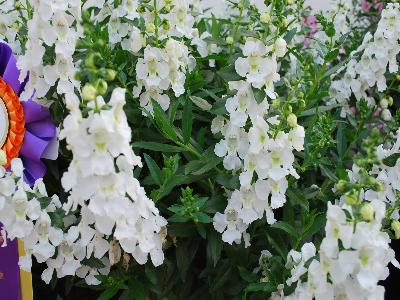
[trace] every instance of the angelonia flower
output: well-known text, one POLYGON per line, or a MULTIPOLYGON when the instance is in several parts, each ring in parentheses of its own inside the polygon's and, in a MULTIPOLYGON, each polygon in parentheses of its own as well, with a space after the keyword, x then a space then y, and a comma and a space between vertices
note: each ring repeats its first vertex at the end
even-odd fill
POLYGON ((15 54, 21 54, 21 44, 18 38, 18 33, 20 25, 19 22, 19 12, 15 10, 15 0, 5 0, 1 2, 0 9, 0 41, 6 42, 12 49, 15 54))
MULTIPOLYGON (((83 115, 79 107, 79 99, 74 94, 67 97, 67 104, 70 114, 66 117, 59 137, 66 140, 68 149, 73 153, 73 159, 67 171, 63 176, 61 180, 63 188, 69 193, 68 200, 63 206, 65 212, 74 211, 80 207, 83 216, 80 223, 76 227, 71 227, 66 238, 65 247, 69 249, 76 243, 82 247, 90 248, 96 258, 102 258, 105 253, 110 248, 109 239, 115 240, 124 251, 133 255, 136 261, 141 264, 146 263, 149 254, 154 265, 159 266, 163 261, 162 245, 164 237, 162 230, 167 223, 165 219, 161 217, 153 201, 148 198, 143 188, 133 174, 134 167, 142 167, 141 158, 135 155, 130 145, 131 139, 131 130, 127 122, 127 118, 123 110, 125 103, 125 90, 121 88, 115 88, 107 104, 110 108, 104 108, 105 102, 101 95, 86 104, 90 109, 88 116, 83 115)), ((62 263, 62 258, 56 263, 62 263)))
POLYGON ((330 89, 330 97, 329 104, 337 103, 343 105, 342 116, 345 116, 349 111, 349 100, 352 94, 354 95, 357 100, 364 99, 371 105, 375 105, 375 100, 369 91, 375 85, 380 93, 387 89, 385 73, 388 71, 392 73, 398 72, 397 55, 400 51, 399 39, 400 37, 400 7, 399 3, 389 3, 382 12, 381 17, 374 35, 368 34, 364 37, 363 43, 356 53, 361 53, 360 60, 353 58, 348 62, 340 79, 332 81, 330 89))
MULTIPOLYGON (((394 219, 392 223, 397 225, 399 216, 397 207, 394 211, 390 208, 395 205, 395 194, 400 191, 398 171, 400 164, 400 158, 392 168, 382 164, 374 165, 369 173, 370 176, 374 176, 379 186, 378 191, 370 189, 363 190, 356 196, 350 199, 348 194, 343 195, 337 203, 328 203, 325 231, 325 236, 321 243, 318 252, 312 243, 305 243, 299 252, 292 249, 288 254, 286 266, 290 271, 290 276, 285 283, 289 286, 296 285, 294 293, 288 296, 284 296, 279 291, 274 294, 275 299, 361 299, 384 299, 384 287, 379 285, 379 281, 386 279, 389 273, 388 264, 391 263, 399 269, 400 265, 395 258, 395 254, 390 245, 391 240, 383 224, 394 219), (394 212, 388 215, 389 210, 394 212)), ((391 155, 400 153, 400 133, 391 149, 384 149, 381 144, 377 149, 377 156, 381 160, 391 155)), ((360 168, 354 164, 352 170, 348 170, 348 176, 351 182, 358 183, 361 179, 360 168)), ((392 226, 393 230, 398 230, 397 226, 392 226)))
MULTIPOLYGON (((195 19, 192 14, 190 5, 191 1, 184 0, 174 1, 156 1, 156 6, 152 0, 145 6, 139 6, 138 0, 130 0, 122 1, 117 7, 114 0, 103 1, 101 6, 95 0, 83 7, 97 7, 101 8, 94 18, 94 22, 102 22, 106 17, 110 18, 108 24, 109 42, 114 45, 120 42, 122 49, 138 54, 143 50, 143 57, 139 58, 136 65, 136 76, 137 84, 133 89, 133 96, 139 99, 140 104, 145 110, 142 114, 153 113, 152 100, 156 101, 164 111, 169 108, 171 101, 167 91, 171 89, 177 98, 185 92, 184 84, 186 79, 186 71, 194 69, 195 61, 188 48, 185 44, 183 38, 191 39, 199 32, 193 28, 195 19), (131 24, 133 20, 141 20, 145 22, 144 31, 131 24), (150 43, 151 40, 156 42, 150 43)), ((203 40, 208 36, 204 34, 201 38, 193 39, 193 44, 198 45, 199 53, 218 53, 218 47, 208 47, 203 40)))
MULTIPOLYGON (((0 221, 3 225, 2 232, 3 236, 11 240, 17 238, 23 241, 25 255, 20 257, 19 264, 22 270, 30 272, 32 264, 33 256, 37 262, 51 265, 54 260, 62 255, 62 250, 66 241, 73 242, 63 231, 63 228, 56 227, 52 220, 52 216, 57 215, 57 210, 61 210, 61 203, 56 195, 49 197, 42 179, 37 180, 32 188, 23 180, 23 168, 22 161, 18 158, 14 158, 11 163, 11 170, 7 171, 1 167, 0 190, 0 221)), ((57 267, 57 274, 59 278, 68 275, 74 275, 76 270, 82 266, 81 261, 85 258, 75 259, 73 255, 75 251, 80 251, 85 257, 86 248, 75 249, 72 252, 71 260, 64 260, 65 263, 57 267)), ((47 282, 51 281, 52 273, 46 270, 42 273, 42 278, 47 282)))
POLYGON ((234 96, 228 98, 225 106, 230 118, 219 116, 213 120, 211 129, 214 134, 221 133, 224 137, 215 147, 215 154, 223 159, 225 170, 240 171, 240 189, 233 191, 223 214, 217 213, 214 217, 214 227, 217 231, 222 233, 222 239, 231 244, 235 242, 240 244, 242 235, 246 245, 249 245, 249 237, 246 230, 251 223, 265 215, 269 224, 275 223, 273 210, 282 207, 286 201, 285 193, 288 187, 287 176, 291 175, 299 178, 293 166, 294 160, 293 150, 299 151, 303 150, 305 132, 303 127, 298 125, 293 114, 291 122, 291 128, 289 132, 279 131, 274 137, 269 127, 280 124, 279 115, 267 118, 269 111, 268 97, 274 100, 277 96, 274 90, 274 83, 279 79, 277 58, 286 55, 286 42, 278 37, 274 44, 268 47, 260 40, 248 39, 243 47, 243 57, 239 57, 235 63, 236 72, 247 80, 229 82, 229 89, 235 92, 234 96), (258 104, 253 93, 253 88, 264 89, 265 99, 258 104))
POLYGON ((82 30, 79 24, 80 20, 81 4, 81 0, 66 0, 62 4, 58 1, 42 1, 30 0, 29 3, 32 9, 32 18, 28 20, 27 25, 28 29, 25 53, 18 58, 18 67, 21 71, 20 78, 20 82, 24 81, 29 72, 29 80, 26 85, 25 90, 21 96, 22 100, 28 100, 35 91, 36 98, 40 99, 45 97, 51 87, 55 86, 57 93, 61 95, 69 93, 74 93, 74 88, 80 84, 73 78, 75 70, 72 56, 75 51, 75 45, 78 39, 82 34, 82 30), (54 63, 45 63, 44 58, 46 51, 54 47, 55 56, 54 63))

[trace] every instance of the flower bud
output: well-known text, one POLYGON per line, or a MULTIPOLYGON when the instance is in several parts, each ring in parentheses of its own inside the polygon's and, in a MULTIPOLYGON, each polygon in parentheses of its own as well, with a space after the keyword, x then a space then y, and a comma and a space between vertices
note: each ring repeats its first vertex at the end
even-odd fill
POLYGON ((146 26, 146 31, 149 33, 154 33, 155 31, 155 25, 152 23, 148 23, 146 26))
POLYGON ((393 104, 393 100, 394 102, 393 97, 390 96, 387 98, 389 106, 392 106, 393 104))
POLYGON ((0 149, 0 164, 1 166, 6 164, 7 162, 7 157, 5 151, 4 151, 0 149))
POLYGON ((170 28, 170 22, 167 20, 165 20, 162 25, 163 29, 166 31, 168 31, 170 28))
POLYGON ((289 125, 289 126, 293 128, 297 126, 297 119, 296 114, 295 116, 292 112, 291 114, 289 114, 287 118, 287 122, 289 125))
POLYGON ((380 100, 380 104, 381 108, 386 109, 388 108, 389 104, 389 103, 388 99, 384 98, 380 100))
POLYGON ((107 91, 108 87, 108 85, 106 81, 102 79, 98 79, 96 83, 97 89, 96 89, 98 94, 100 95, 104 95, 107 91))
POLYGON ((356 195, 353 193, 346 193, 344 197, 345 203, 350 206, 354 205, 358 203, 358 199, 357 195, 356 195))
POLYGON ((272 102, 272 107, 275 109, 279 108, 280 102, 280 100, 278 99, 274 99, 272 102))
POLYGON ((117 74, 115 70, 109 69, 107 69, 105 73, 105 77, 104 75, 106 81, 113 81, 115 79, 116 75, 117 74))
POLYGON ((101 55, 98 53, 91 53, 85 61, 85 66, 89 68, 95 68, 97 64, 98 66, 101 58, 101 55))
POLYGON ((234 40, 232 36, 228 36, 226 39, 226 43, 229 45, 233 44, 234 40))
POLYGON ((269 23, 271 19, 271 18, 270 14, 266 13, 262 13, 260 16, 260 22, 265 23, 269 23))
POLYGON ((397 76, 396 74, 396 79, 400 81, 400 74, 398 74, 397 76))
POLYGON ((389 109, 383 109, 381 115, 382 119, 385 121, 389 121, 393 118, 392 117, 391 113, 389 109))
POLYGON ((341 181, 340 179, 336 185, 336 190, 339 192, 344 192, 345 188, 346 190, 347 183, 346 181, 341 179, 341 181))
POLYGON ((276 40, 274 45, 275 53, 277 56, 278 57, 282 57, 286 54, 287 50, 287 45, 286 41, 282 38, 281 37, 276 40))
POLYGON ((374 218, 375 211, 373 206, 369 203, 365 203, 361 208, 360 213, 363 219, 363 220, 368 221, 372 221, 374 218))
POLYGON ((97 91, 95 87, 91 84, 87 83, 82 89, 82 96, 83 100, 87 101, 91 101, 95 100, 95 99, 97 95, 97 91))
POLYGON ((391 227, 395 234, 396 239, 400 239, 400 222, 397 220, 393 220, 391 224, 391 227))

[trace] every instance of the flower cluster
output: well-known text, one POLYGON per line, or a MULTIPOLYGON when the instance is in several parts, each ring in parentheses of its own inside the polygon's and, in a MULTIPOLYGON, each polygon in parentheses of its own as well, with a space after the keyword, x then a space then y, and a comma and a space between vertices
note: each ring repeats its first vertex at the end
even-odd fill
POLYGON ((170 107, 170 98, 167 91, 171 88, 177 98, 185 92, 184 86, 187 69, 192 70, 195 64, 195 60, 190 54, 188 48, 181 39, 190 38, 197 32, 192 28, 194 24, 194 18, 191 13, 189 5, 190 1, 183 0, 177 1, 157 1, 151 2, 146 5, 139 5, 138 1, 134 0, 123 1, 115 7, 115 1, 110 0, 106 2, 102 1, 89 1, 83 8, 96 7, 102 8, 93 20, 100 22, 109 17, 108 26, 109 40, 111 44, 121 43, 122 49, 129 51, 136 55, 140 55, 143 48, 143 58, 139 58, 136 65, 136 75, 137 85, 133 90, 134 97, 139 98, 141 106, 148 112, 153 113, 152 100, 156 101, 165 111, 170 107), (131 25, 134 20, 139 21, 139 25, 131 25))
POLYGON ((75 46, 77 41, 82 34, 82 30, 79 24, 81 8, 81 1, 70 0, 62 3, 58 1, 28 1, 30 10, 32 16, 27 23, 28 31, 25 53, 18 58, 18 67, 21 71, 20 80, 22 83, 29 73, 29 80, 21 97, 24 100, 29 99, 34 92, 38 99, 44 98, 49 91, 51 87, 55 86, 58 94, 74 93, 74 89, 80 84, 74 78, 74 62, 72 57, 75 51, 75 46), (54 55, 51 60, 46 59, 45 53, 50 50, 54 55))
POLYGON ((173 39, 168 39, 164 49, 148 46, 144 50, 144 58, 139 58, 136 66, 137 74, 136 74, 138 85, 134 88, 133 95, 139 98, 141 106, 149 112, 153 113, 152 100, 156 100, 163 110, 167 110, 170 105, 170 99, 168 95, 163 93, 171 87, 176 97, 180 96, 185 92, 184 85, 186 76, 185 72, 190 60, 187 46, 180 42, 173 39), (142 93, 143 86, 145 91, 142 93))
MULTIPOLYGON (((396 261, 394 252, 390 245, 390 237, 384 230, 384 220, 396 218, 393 222, 392 228, 398 235, 398 209, 396 205, 395 196, 400 190, 398 183, 398 168, 400 161, 398 158, 393 168, 382 164, 374 165, 369 173, 377 179, 369 181, 376 184, 376 189, 361 189, 357 196, 348 192, 341 198, 338 204, 328 203, 327 218, 325 229, 326 234, 320 246, 318 254, 319 258, 314 258, 317 254, 315 246, 311 243, 304 244, 300 253, 291 249, 287 261, 287 268, 291 269, 291 275, 286 282, 289 286, 297 282, 295 293, 283 299, 336 299, 342 297, 350 299, 384 299, 385 289, 377 283, 388 276, 388 264, 391 263, 400 269, 400 264, 396 261), (301 278, 305 273, 308 279, 302 283, 301 278)), ((377 156, 381 160, 400 152, 400 135, 398 135, 397 140, 391 149, 385 150, 382 145, 377 148, 377 156)), ((354 165, 348 176, 351 182, 355 184, 362 182, 362 175, 358 166, 354 165)))
POLYGON ((17 36, 20 24, 19 23, 19 16, 18 12, 14 8, 14 4, 15 4, 14 0, 2 0, 0 3, 0 17, 1 15, 0 24, 0 41, 4 41, 8 43, 8 45, 12 48, 14 53, 20 54, 21 50, 21 44, 17 36))
POLYGON ((75 211, 79 206, 86 216, 74 230, 76 239, 80 234, 83 246, 94 249, 95 257, 101 258, 108 247, 107 237, 112 237, 118 241, 124 251, 133 255, 137 262, 144 265, 150 253, 154 265, 160 265, 163 261, 162 243, 163 237, 161 230, 166 224, 165 219, 161 217, 153 202, 147 197, 144 190, 133 176, 133 168, 142 164, 140 158, 134 154, 130 146, 131 134, 123 108, 125 101, 125 90, 117 87, 112 93, 110 101, 106 104, 101 96, 88 103, 90 110, 87 116, 83 115, 79 107, 79 99, 75 96, 68 96, 66 100, 70 113, 64 121, 63 128, 59 135, 61 139, 66 139, 68 146, 73 155, 73 160, 67 171, 62 178, 62 184, 65 190, 70 193, 67 203, 63 206, 66 211, 75 211))
MULTIPOLYGON (((343 107, 342 116, 349 112, 349 99, 353 93, 357 100, 364 99, 368 101, 371 105, 375 104, 374 96, 369 90, 376 85, 379 92, 384 92, 387 88, 385 75, 388 69, 390 73, 396 73, 398 70, 397 55, 400 51, 399 43, 400 33, 400 5, 397 3, 390 3, 382 12, 382 16, 376 31, 373 36, 369 33, 367 33, 362 44, 356 52, 362 52, 360 60, 352 58, 346 66, 344 75, 338 80, 332 82, 330 90, 330 95, 331 99, 328 103, 340 103, 343 107)), ((390 119, 390 111, 381 112, 387 121, 390 119)))
POLYGON ((293 150, 303 151, 304 135, 304 128, 297 124, 297 117, 292 113, 288 118, 288 122, 292 129, 287 133, 281 130, 277 131, 274 135, 269 126, 277 126, 281 123, 278 115, 265 119, 269 112, 268 97, 275 100, 274 83, 279 79, 276 57, 283 57, 286 52, 286 42, 279 37, 273 46, 269 49, 259 40, 248 39, 243 47, 244 58, 238 58, 235 63, 237 73, 248 80, 228 83, 230 90, 237 91, 235 95, 227 100, 225 105, 229 115, 229 121, 220 116, 213 120, 212 129, 213 133, 221 133, 225 137, 215 147, 215 154, 220 157, 224 157, 224 167, 228 170, 241 170, 240 179, 240 189, 233 191, 226 208, 224 214, 217 213, 214 218, 214 226, 218 232, 224 232, 222 237, 224 241, 229 243, 236 242, 240 244, 242 233, 248 245, 248 236, 245 232, 249 224, 262 217, 266 213, 268 223, 273 224, 275 220, 272 210, 283 206, 286 201, 285 193, 288 186, 286 176, 290 175, 299 178, 293 166, 294 160, 293 150), (252 86, 257 89, 264 87, 265 97, 259 104, 255 98, 252 86), (246 132, 246 125, 249 118, 251 125, 246 132), (271 51, 270 56, 266 56, 271 51))

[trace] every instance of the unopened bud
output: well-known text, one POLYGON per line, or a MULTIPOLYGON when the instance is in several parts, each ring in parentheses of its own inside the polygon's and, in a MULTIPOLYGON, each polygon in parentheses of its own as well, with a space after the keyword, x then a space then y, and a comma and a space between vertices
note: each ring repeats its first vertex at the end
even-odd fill
POLYGON ((383 109, 381 115, 382 119, 385 121, 389 121, 393 118, 392 117, 391 113, 389 109, 383 109))
POLYGON ((95 99, 97 95, 97 91, 96 89, 93 85, 86 83, 82 90, 82 96, 83 100, 87 101, 91 101, 95 100, 95 99))
POLYGON ((400 222, 397 220, 393 220, 391 224, 391 227, 395 234, 396 239, 400 239, 400 222))
POLYGON ((152 23, 148 23, 146 26, 146 31, 149 33, 154 33, 155 31, 155 25, 152 23))
POLYGON ((375 211, 373 206, 369 203, 365 203, 361 208, 360 213, 362 217, 365 221, 372 221, 374 218, 375 211))
POLYGON ((344 196, 345 202, 346 204, 350 206, 352 206, 358 203, 358 197, 353 193, 348 193, 344 196))
POLYGON ((99 79, 96 84, 97 88, 97 92, 99 95, 103 95, 107 92, 108 86, 107 82, 105 80, 101 79, 99 79))
POLYGON ((297 126, 297 119, 296 114, 295 116, 292 112, 291 114, 289 114, 287 118, 287 123, 288 121, 289 126, 293 128, 297 126))
POLYGON ((108 81, 113 81, 115 79, 116 75, 117 74, 115 70, 109 69, 107 69, 105 73, 105 80, 108 81))
POLYGON ((336 190, 339 192, 344 192, 345 189, 347 185, 347 182, 344 180, 339 180, 337 184, 336 185, 336 190))
POLYGON ((226 39, 226 43, 229 45, 233 44, 234 40, 232 36, 228 36, 226 39))
POLYGON ((389 105, 389 103, 388 99, 384 98, 380 100, 380 105, 382 109, 387 109, 389 105))
POLYGON ((269 23, 271 19, 271 18, 270 14, 266 13, 262 13, 260 16, 260 22, 265 23, 269 23))
POLYGON ((91 53, 85 61, 85 66, 89 68, 95 68, 99 63, 99 59, 100 61, 101 57, 99 53, 91 53))
POLYGON ((278 99, 274 99, 272 102, 272 107, 275 109, 279 108, 280 104, 280 100, 278 99))

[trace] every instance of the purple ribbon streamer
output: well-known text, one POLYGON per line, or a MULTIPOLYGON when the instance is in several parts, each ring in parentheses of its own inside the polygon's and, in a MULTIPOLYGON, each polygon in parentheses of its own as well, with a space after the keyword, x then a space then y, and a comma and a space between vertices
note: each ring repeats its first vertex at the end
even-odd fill
MULTIPOLYGON (((52 120, 48 109, 35 102, 31 98, 27 101, 21 101, 24 110, 25 126, 26 130, 22 146, 20 152, 20 157, 24 165, 24 179, 28 184, 33 185, 36 180, 43 177, 46 172, 46 166, 41 160, 47 148, 56 135, 56 128, 52 120)), ((15 93, 19 96, 23 90, 27 79, 21 84, 19 81, 20 72, 17 67, 15 58, 10 47, 4 43, 0 43, 0 75, 6 83, 12 87, 15 93)))
MULTIPOLYGON (((20 271, 18 261, 19 263, 18 244, 17 239, 12 240, 14 241, 7 240, 7 247, 0 247, 0 298, 10 300, 21 300, 20 279, 20 271)), ((0 227, 2 227, 1 223, 0 227)))

